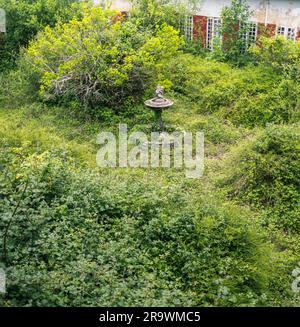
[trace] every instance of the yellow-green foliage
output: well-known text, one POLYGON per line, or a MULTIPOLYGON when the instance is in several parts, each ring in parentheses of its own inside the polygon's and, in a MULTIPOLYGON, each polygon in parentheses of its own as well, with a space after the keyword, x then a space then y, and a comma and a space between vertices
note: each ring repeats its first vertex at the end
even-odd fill
POLYGON ((80 17, 82 6, 92 5, 92 1, 88 0, 34 0, 36 1, 28 0, 0 0, 0 8, 4 9, 6 14, 7 32, 6 37, 0 42, 0 71, 8 68, 12 68, 19 53, 20 47, 26 47, 31 39, 42 29, 47 26, 54 27, 57 21, 65 22, 69 21, 72 17, 80 17))
POLYGON ((7 148, 11 148, 20 149, 28 154, 38 153, 39 154, 48 151, 55 150, 67 151, 82 164, 91 166, 95 166, 95 154, 96 150, 94 146, 94 137, 88 138, 88 142, 82 142, 82 138, 78 125, 70 126, 67 127, 62 124, 53 123, 60 117, 49 114, 45 114, 35 117, 35 111, 40 111, 41 107, 37 104, 33 104, 32 108, 25 108, 18 111, 14 110, 10 112, 0 108, 0 148, 2 152, 7 148))
POLYGON ((59 25, 54 29, 46 28, 30 46, 27 52, 26 57, 34 72, 39 76, 40 84, 40 93, 45 98, 76 98, 89 106, 102 105, 116 106, 124 104, 127 99, 142 95, 144 91, 151 82, 157 83, 157 79, 162 77, 158 73, 162 65, 175 56, 182 41, 178 33, 171 27, 164 25, 153 35, 139 30, 129 19, 125 21, 114 11, 101 9, 96 7, 85 11, 82 20, 74 19, 67 24, 59 25))
MULTIPOLYGON (((274 262, 272 246, 266 242, 262 229, 249 224, 251 214, 232 205, 224 205, 201 189, 192 191, 193 186, 184 180, 176 182, 149 177, 145 179, 135 174, 124 175, 105 172, 101 174, 78 168, 65 150, 52 150, 39 153, 28 153, 24 147, 10 147, 8 143, 0 154, 0 186, 0 199, 5 198, 0 207, 0 227, 3 231, 7 226, 7 219, 19 200, 19 206, 11 223, 5 249, 1 252, 9 276, 7 297, 0 297, 0 305, 17 306, 121 306, 230 305, 255 305, 272 304, 276 289, 269 293, 268 286, 274 279, 274 262)), ((0 242, 2 246, 4 234, 0 233, 0 242)))
MULTIPOLYGON (((267 231, 262 229, 259 220, 249 211, 228 202, 207 183, 207 176, 199 180, 186 180, 182 175, 170 170, 147 171, 118 169, 110 170, 89 170, 78 163, 93 161, 95 154, 93 145, 99 124, 91 122, 83 124, 59 108, 31 107, 18 110, 0 109, 0 200, 5 199, 0 206, 0 229, 4 230, 18 200, 20 204, 10 227, 7 240, 5 265, 9 276, 7 294, 0 298, 0 305, 75 306, 191 305, 211 306, 280 305, 297 303, 290 291, 290 271, 295 267, 297 258, 290 249, 279 253, 267 239, 267 231)), ((236 135, 221 135, 219 129, 228 127, 224 124, 217 126, 215 116, 211 120, 201 119, 195 114, 194 128, 205 128, 218 141, 226 142, 235 139, 236 135)), ((3 256, 3 234, 1 233, 0 242, 3 256)), ((187 108, 183 108, 187 116, 191 115, 187 108)))
POLYGON ((297 124, 256 127, 271 122, 297 120, 298 94, 292 80, 271 65, 268 69, 260 67, 233 68, 226 64, 185 55, 171 59, 181 42, 176 32, 168 26, 159 27, 155 32, 141 32, 129 18, 127 22, 116 21, 114 12, 95 9, 84 14, 84 18, 45 31, 33 42, 25 58, 32 60, 29 92, 34 93, 34 81, 37 76, 44 99, 61 98, 70 100, 67 107, 32 102, 22 88, 29 67, 22 60, 23 68, 2 79, 0 92, 0 230, 8 231, 0 234, 0 266, 7 270, 8 280, 7 293, 0 296, 0 305, 9 306, 191 306, 238 306, 299 305, 299 295, 291 292, 292 272, 299 263, 299 148, 299 128, 297 124), (132 106, 131 97, 140 96, 149 84, 160 81, 177 92, 170 95, 176 104, 163 115, 168 125, 183 130, 205 132, 205 175, 201 179, 187 180, 179 169, 94 169, 96 152, 95 139, 100 130, 116 132, 118 122, 127 122, 130 130, 148 130, 152 115, 142 104, 132 106), (106 105, 125 101, 124 111, 115 112, 114 108, 99 107, 98 121, 92 119, 74 99, 96 103, 98 95, 106 105), (92 97, 76 97, 88 78, 100 88, 92 97), (226 175, 221 186, 212 182, 220 172, 226 175), (22 97, 29 103, 18 110, 22 97), (237 145, 250 134, 254 138, 237 145))
POLYGON ((268 220, 275 223, 286 231, 300 232, 300 138, 300 130, 299 125, 275 125, 269 126, 263 131, 259 132, 257 136, 252 140, 243 142, 233 153, 228 163, 227 171, 227 175, 224 181, 228 187, 231 196, 235 196, 241 200, 252 205, 257 208, 267 210, 268 220))
POLYGON ((291 78, 299 82, 300 76, 300 43, 288 40, 282 36, 272 38, 266 37, 261 37, 258 44, 253 46, 249 51, 260 61, 265 65, 270 66, 277 71, 284 74, 286 77, 291 78))
POLYGON ((196 58, 189 55, 182 55, 179 60, 171 62, 167 68, 169 77, 173 82, 174 90, 183 94, 189 98, 193 105, 198 107, 198 112, 208 114, 215 113, 231 121, 236 124, 250 127, 259 126, 264 126, 268 123, 294 122, 299 118, 300 99, 299 85, 291 79, 287 79, 282 75, 269 68, 263 67, 247 67, 242 69, 234 68, 227 64, 214 61, 207 59, 196 58))

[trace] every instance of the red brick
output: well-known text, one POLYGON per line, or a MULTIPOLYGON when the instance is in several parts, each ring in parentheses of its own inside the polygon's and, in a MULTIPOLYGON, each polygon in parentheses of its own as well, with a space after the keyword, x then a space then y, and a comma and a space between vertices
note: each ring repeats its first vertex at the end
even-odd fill
POLYGON ((205 16, 193 16, 193 38, 199 40, 201 40, 204 47, 206 46, 207 25, 207 21, 209 19, 205 16))
POLYGON ((300 41, 300 27, 297 28, 296 41, 300 41))
POLYGON ((272 37, 276 35, 276 28, 277 28, 276 24, 267 24, 267 26, 266 27, 264 23, 258 23, 258 31, 257 35, 259 39, 260 36, 272 37))

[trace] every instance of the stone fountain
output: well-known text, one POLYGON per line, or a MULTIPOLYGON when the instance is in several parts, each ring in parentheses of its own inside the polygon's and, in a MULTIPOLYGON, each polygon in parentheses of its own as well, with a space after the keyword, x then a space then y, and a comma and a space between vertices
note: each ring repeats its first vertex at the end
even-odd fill
POLYGON ((163 93, 164 93, 164 89, 162 86, 158 85, 155 92, 155 97, 152 99, 145 101, 145 105, 151 109, 154 113, 155 121, 155 129, 160 132, 166 131, 165 130, 165 126, 164 124, 162 114, 163 116, 163 110, 170 108, 173 104, 171 100, 164 98, 163 93))

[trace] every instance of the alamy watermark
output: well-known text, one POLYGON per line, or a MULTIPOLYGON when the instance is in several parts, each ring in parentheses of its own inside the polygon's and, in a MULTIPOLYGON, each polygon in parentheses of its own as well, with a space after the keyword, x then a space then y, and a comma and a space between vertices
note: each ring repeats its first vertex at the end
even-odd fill
POLYGON ((118 135, 108 132, 103 132, 98 135, 97 142, 101 147, 97 153, 97 164, 99 167, 124 168, 130 167, 135 168, 173 168, 177 169, 184 168, 186 177, 189 178, 199 178, 203 176, 204 170, 204 135, 201 131, 194 134, 190 132, 175 132, 171 133, 163 132, 152 132, 150 137, 146 133, 139 131, 128 134, 127 124, 120 124, 119 127, 118 135))
POLYGON ((300 268, 298 267, 299 268, 295 268, 292 273, 292 276, 295 277, 295 278, 292 283, 291 287, 294 293, 300 293, 300 268))
POLYGON ((4 10, 0 8, 0 33, 5 33, 6 31, 6 14, 4 10))
POLYGON ((1 268, 0 269, 0 294, 2 294, 6 293, 6 275, 5 271, 1 268))

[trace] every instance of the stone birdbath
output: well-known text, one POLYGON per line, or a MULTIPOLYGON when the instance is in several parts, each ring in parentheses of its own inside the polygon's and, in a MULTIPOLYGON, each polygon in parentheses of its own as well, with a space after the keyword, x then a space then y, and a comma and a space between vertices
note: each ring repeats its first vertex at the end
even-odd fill
POLYGON ((154 112, 155 122, 155 127, 158 131, 162 132, 166 129, 164 124, 162 114, 163 116, 163 110, 170 108, 173 104, 171 100, 164 98, 163 93, 164 93, 164 89, 163 87, 158 85, 155 92, 155 97, 152 99, 145 101, 145 105, 149 108, 154 112))

